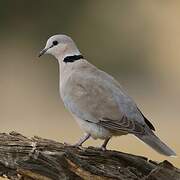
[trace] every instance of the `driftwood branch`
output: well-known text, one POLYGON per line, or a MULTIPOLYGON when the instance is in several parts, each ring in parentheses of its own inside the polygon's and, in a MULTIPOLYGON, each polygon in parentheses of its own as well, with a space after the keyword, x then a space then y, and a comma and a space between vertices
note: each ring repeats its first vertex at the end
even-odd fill
POLYGON ((149 161, 147 158, 124 153, 115 151, 102 151, 91 147, 87 148, 74 148, 52 140, 49 140, 38 137, 34 137, 30 139, 15 132, 9 134, 1 133, 0 136, 0 175, 2 179, 10 179, 33 180, 56 180, 73 179, 78 180, 82 179, 103 180, 109 179, 132 180, 180 180, 180 170, 176 168, 170 163, 167 161, 160 163, 149 161))

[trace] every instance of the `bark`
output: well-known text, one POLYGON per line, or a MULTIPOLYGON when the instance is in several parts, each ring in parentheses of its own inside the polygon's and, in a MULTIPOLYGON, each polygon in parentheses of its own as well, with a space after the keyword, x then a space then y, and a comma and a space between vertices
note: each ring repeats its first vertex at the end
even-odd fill
POLYGON ((55 141, 41 138, 36 136, 30 139, 16 132, 11 132, 10 134, 2 133, 0 135, 0 179, 10 179, 33 180, 62 180, 66 179, 79 180, 85 179, 100 180, 114 179, 125 180, 180 180, 180 170, 175 167, 166 160, 160 163, 149 160, 145 157, 137 156, 125 153, 114 151, 102 151, 92 147, 86 148, 74 148, 55 141))

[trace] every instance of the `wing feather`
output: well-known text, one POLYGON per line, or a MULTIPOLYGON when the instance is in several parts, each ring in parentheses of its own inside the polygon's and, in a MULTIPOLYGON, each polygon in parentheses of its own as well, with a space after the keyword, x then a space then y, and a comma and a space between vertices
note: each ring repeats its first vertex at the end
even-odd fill
POLYGON ((69 77, 63 85, 61 89, 61 93, 66 107, 70 110, 72 114, 83 120, 86 120, 92 123, 96 123, 113 131, 124 131, 129 133, 140 134, 144 133, 147 125, 142 114, 141 114, 132 98, 127 95, 116 80, 105 72, 99 70, 93 66, 86 63, 82 65, 73 69, 70 73, 69 77))
POLYGON ((123 116, 122 119, 118 120, 114 120, 107 118, 103 118, 103 120, 99 121, 99 123, 98 124, 111 130, 116 131, 124 131, 129 133, 138 134, 144 134, 145 132, 145 130, 144 126, 136 121, 129 120, 126 116, 123 116))

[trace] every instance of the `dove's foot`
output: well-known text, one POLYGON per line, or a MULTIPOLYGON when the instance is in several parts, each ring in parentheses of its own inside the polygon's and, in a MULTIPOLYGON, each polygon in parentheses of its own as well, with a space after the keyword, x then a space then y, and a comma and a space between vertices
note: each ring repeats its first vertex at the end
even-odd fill
POLYGON ((111 137, 110 137, 106 139, 105 138, 104 142, 100 148, 102 151, 106 151, 108 149, 106 148, 108 141, 109 143, 109 141, 111 137))
POLYGON ((84 136, 80 138, 78 142, 74 144, 71 145, 71 144, 65 142, 64 144, 67 146, 75 147, 79 147, 82 146, 82 145, 86 140, 90 138, 90 134, 86 134, 88 133, 84 134, 84 136))

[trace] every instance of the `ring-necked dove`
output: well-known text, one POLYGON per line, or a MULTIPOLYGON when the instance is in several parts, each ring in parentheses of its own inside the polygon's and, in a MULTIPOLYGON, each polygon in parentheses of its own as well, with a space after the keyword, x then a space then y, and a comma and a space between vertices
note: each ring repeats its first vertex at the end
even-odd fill
POLYGON ((109 140, 113 136, 118 136, 125 135, 129 133, 133 134, 161 154, 169 156, 176 156, 175 152, 172 150, 154 134, 155 129, 151 122, 144 116, 135 103, 132 98, 127 95, 120 85, 113 77, 99 69, 90 63, 83 57, 72 39, 65 35, 55 35, 49 38, 44 49, 40 52, 39 56, 46 54, 51 54, 58 60, 60 67, 60 94, 65 106, 71 113, 85 133, 83 137, 74 145, 81 146, 89 137, 103 139, 104 141, 101 147, 104 151, 109 140))

